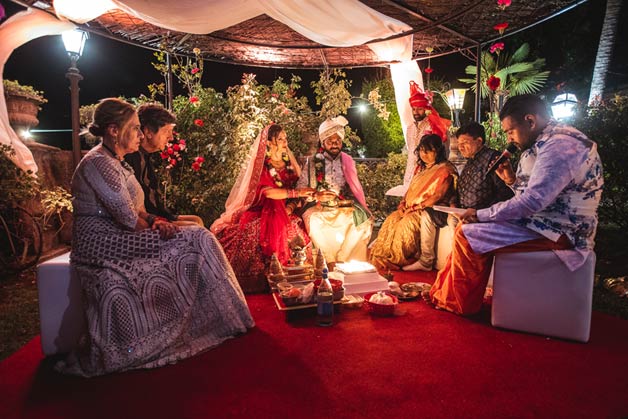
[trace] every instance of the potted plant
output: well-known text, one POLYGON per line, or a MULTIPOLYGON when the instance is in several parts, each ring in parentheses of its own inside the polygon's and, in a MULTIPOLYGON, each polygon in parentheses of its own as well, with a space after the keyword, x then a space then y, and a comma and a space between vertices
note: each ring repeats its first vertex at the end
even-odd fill
POLYGON ((43 95, 43 92, 39 91, 28 85, 21 85, 18 81, 3 80, 4 91, 6 100, 9 121, 11 125, 18 133, 22 130, 26 130, 38 125, 37 115, 43 104, 47 102, 43 95))

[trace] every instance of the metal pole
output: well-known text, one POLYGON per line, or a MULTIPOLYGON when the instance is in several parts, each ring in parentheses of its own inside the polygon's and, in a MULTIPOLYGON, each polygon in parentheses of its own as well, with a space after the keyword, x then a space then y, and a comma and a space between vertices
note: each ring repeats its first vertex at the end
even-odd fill
POLYGON ((71 59, 71 66, 66 74, 66 78, 70 80, 71 110, 72 136, 73 164, 75 169, 82 158, 81 146, 79 134, 80 127, 79 104, 79 81, 83 79, 76 65, 78 57, 72 56, 71 59))
POLYGON ((475 107, 475 121, 480 123, 481 117, 481 57, 482 47, 481 43, 477 43, 476 74, 476 84, 475 107))
POLYGON ((171 57, 169 53, 166 53, 167 72, 166 77, 166 108, 170 111, 172 111, 173 105, 173 88, 172 81, 173 77, 171 57))

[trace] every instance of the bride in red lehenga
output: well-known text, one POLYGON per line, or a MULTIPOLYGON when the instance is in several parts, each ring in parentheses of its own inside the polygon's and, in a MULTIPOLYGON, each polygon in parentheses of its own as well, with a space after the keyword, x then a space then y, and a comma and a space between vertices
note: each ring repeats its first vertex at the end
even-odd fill
POLYGON ((301 168, 288 147, 286 132, 278 124, 270 124, 263 129, 254 142, 249 158, 239 175, 232 189, 225 205, 225 212, 212 224, 211 229, 222 245, 228 259, 244 292, 248 293, 264 291, 268 289, 265 273, 271 256, 275 253, 282 264, 286 264, 290 256, 288 242, 299 235, 307 245, 309 239, 300 218, 292 213, 300 198, 312 196, 314 190, 310 188, 294 189, 300 174, 301 168))

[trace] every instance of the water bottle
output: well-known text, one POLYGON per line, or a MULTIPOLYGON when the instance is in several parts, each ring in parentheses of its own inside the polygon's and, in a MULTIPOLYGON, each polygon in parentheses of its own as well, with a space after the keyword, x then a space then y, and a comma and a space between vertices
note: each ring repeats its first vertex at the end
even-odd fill
POLYGON ((333 290, 328 278, 328 271, 326 267, 323 270, 322 279, 317 292, 317 320, 319 326, 331 326, 333 323, 333 290))

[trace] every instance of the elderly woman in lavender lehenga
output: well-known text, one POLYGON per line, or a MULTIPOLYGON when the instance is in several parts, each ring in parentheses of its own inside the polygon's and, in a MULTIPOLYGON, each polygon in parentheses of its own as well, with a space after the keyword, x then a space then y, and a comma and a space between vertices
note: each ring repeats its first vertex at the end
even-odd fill
POLYGON ((78 276, 82 286, 88 328, 75 351, 56 367, 60 372, 84 376, 94 376, 133 369, 159 367, 189 357, 218 345, 225 340, 246 332, 254 323, 239 285, 219 243, 209 231, 199 226, 178 227, 145 211, 143 192, 131 169, 122 159, 126 153, 137 151, 142 137, 138 115, 130 104, 117 99, 103 99, 96 108, 90 132, 104 140, 83 158, 76 170, 72 182, 75 214, 73 245, 71 256, 72 275, 78 276))

